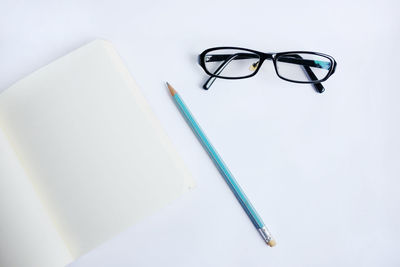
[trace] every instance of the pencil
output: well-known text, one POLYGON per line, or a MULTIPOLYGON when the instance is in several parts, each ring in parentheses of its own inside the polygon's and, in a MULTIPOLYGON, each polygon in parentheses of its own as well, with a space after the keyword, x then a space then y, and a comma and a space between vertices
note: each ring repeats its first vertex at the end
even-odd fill
POLYGON ((173 87, 167 82, 166 84, 178 108, 197 137, 213 161, 226 182, 248 216, 268 246, 272 247, 276 245, 275 241, 259 215, 252 205, 228 168, 220 156, 212 145, 203 131, 198 124, 185 104, 182 99, 173 87))

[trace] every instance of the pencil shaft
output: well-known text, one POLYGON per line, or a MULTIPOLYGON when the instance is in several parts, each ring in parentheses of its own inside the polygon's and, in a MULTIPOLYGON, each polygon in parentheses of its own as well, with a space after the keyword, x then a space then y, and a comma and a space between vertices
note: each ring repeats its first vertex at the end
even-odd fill
POLYGON ((198 124, 185 104, 179 95, 174 89, 171 93, 178 107, 182 114, 201 143, 217 167, 219 171, 232 191, 244 210, 247 214, 250 219, 268 245, 272 246, 276 243, 272 239, 271 235, 265 226, 261 218, 257 212, 249 201, 247 197, 226 165, 205 134, 198 124))
POLYGON ((222 159, 196 121, 180 97, 179 94, 175 94, 174 98, 177 103, 179 108, 183 115, 203 146, 206 150, 211 158, 214 162, 223 177, 249 217, 256 228, 260 228, 264 226, 264 224, 257 212, 254 208, 249 201, 247 197, 226 165, 222 159))

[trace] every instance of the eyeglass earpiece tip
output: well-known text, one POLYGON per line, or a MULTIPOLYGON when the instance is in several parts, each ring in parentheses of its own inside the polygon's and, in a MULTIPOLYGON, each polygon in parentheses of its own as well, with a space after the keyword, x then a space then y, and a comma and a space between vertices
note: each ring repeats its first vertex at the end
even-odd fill
POLYGON ((316 83, 314 84, 313 85, 313 86, 316 92, 321 93, 323 93, 325 90, 324 86, 320 83, 316 83))

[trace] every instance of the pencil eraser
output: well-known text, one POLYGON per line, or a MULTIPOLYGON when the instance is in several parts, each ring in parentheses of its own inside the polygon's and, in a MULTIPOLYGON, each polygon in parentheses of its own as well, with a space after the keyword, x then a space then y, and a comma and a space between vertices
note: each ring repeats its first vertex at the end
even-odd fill
POLYGON ((276 241, 272 239, 273 240, 271 240, 267 243, 270 247, 274 247, 276 245, 276 241))

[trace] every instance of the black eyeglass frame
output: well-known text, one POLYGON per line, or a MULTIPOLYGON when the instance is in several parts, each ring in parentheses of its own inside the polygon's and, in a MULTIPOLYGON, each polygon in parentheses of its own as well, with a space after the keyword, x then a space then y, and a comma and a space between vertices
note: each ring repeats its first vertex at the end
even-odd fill
POLYGON ((321 83, 327 80, 335 71, 337 63, 333 57, 329 55, 317 52, 305 51, 292 51, 273 53, 266 53, 250 49, 238 47, 215 47, 204 50, 198 57, 199 64, 203 69, 211 78, 204 84, 203 88, 208 90, 216 78, 235 80, 236 79, 244 79, 249 78, 256 75, 260 69, 262 65, 265 60, 272 60, 273 62, 275 71, 278 77, 284 80, 295 83, 308 84, 313 84, 316 90, 320 93, 324 92, 324 88, 321 83), (250 74, 245 76, 237 77, 232 77, 220 76, 215 74, 208 71, 205 62, 207 52, 208 53, 215 50, 221 50, 224 49, 232 49, 246 51, 255 54, 259 57, 259 62, 257 68, 250 74), (281 56, 288 55, 292 55, 295 54, 307 54, 316 55, 327 58, 330 62, 330 68, 328 72, 324 78, 318 79, 309 67, 304 67, 308 76, 309 76, 309 81, 302 81, 292 80, 284 77, 280 75, 277 66, 277 61, 281 56))

